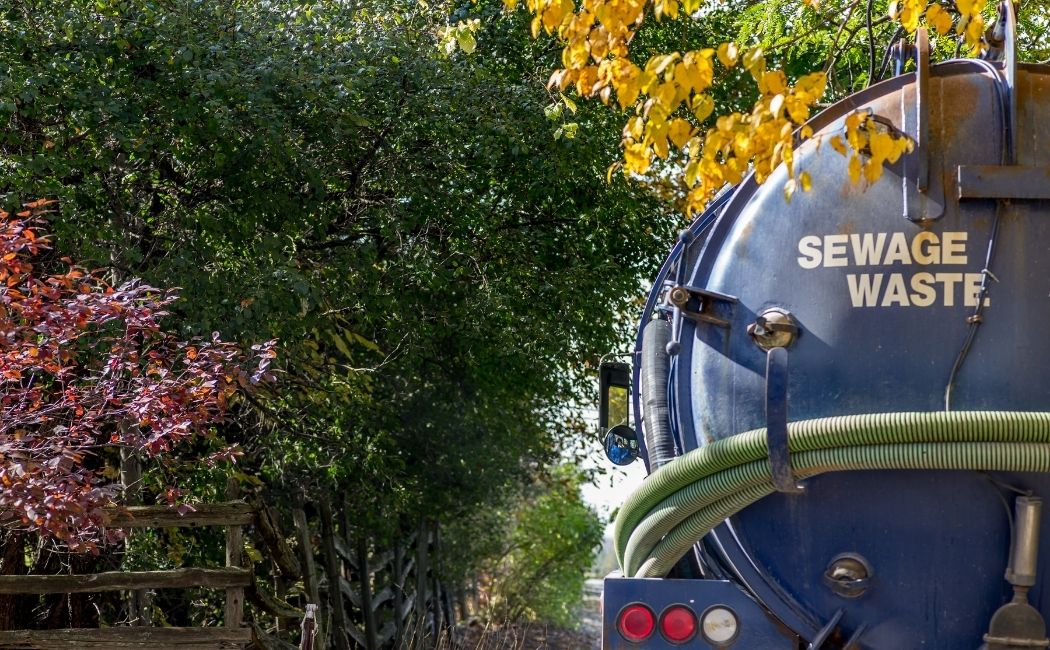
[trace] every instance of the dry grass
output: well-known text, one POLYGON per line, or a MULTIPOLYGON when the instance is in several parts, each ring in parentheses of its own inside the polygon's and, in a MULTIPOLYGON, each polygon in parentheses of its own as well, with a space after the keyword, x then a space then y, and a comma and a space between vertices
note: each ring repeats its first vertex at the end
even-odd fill
MULTIPOLYGON (((591 650, 598 647, 597 641, 581 633, 535 624, 496 626, 475 624, 458 628, 454 639, 444 635, 436 645, 436 650, 591 650)), ((404 650, 421 650, 434 648, 430 639, 418 640, 404 650)))

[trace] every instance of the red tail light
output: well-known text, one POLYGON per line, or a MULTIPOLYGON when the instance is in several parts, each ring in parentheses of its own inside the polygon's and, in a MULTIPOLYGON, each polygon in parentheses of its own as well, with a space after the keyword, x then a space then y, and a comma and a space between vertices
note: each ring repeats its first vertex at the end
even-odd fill
POLYGON ((683 643, 692 639, 696 634, 698 625, 696 616, 690 608, 680 605, 673 605, 663 612, 660 619, 660 628, 663 635, 667 640, 673 643, 683 643))
POLYGON ((621 635, 629 641, 634 642, 643 641, 650 637, 655 629, 656 623, 654 614, 648 607, 638 604, 632 604, 621 610, 618 619, 618 628, 621 635))

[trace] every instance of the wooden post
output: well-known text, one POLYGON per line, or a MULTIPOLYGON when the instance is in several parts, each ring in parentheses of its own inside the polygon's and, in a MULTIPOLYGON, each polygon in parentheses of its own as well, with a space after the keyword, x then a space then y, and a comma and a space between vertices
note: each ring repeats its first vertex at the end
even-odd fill
MULTIPOLYGON (((226 589, 226 599, 224 617, 224 625, 228 628, 239 628, 242 623, 242 612, 244 597, 244 587, 234 587, 226 589)), ((242 533, 242 527, 238 525, 225 526, 226 534, 226 567, 231 568, 241 568, 243 544, 242 533)), ((227 485, 226 496, 227 500, 232 501, 239 497, 239 487, 235 478, 229 477, 227 485)))
POLYGON ((320 500, 320 513, 322 528, 322 537, 323 547, 326 563, 326 572, 328 583, 329 600, 331 605, 332 634, 337 650, 350 650, 347 629, 347 620, 340 585, 341 574, 339 568, 339 561, 335 548, 333 522, 333 515, 327 495, 320 500))
POLYGON ((302 494, 297 494, 296 502, 292 512, 302 569, 303 582, 309 604, 317 606, 313 635, 317 641, 317 647, 327 649, 324 637, 326 633, 328 619, 323 610, 319 590, 316 567, 308 520, 303 506, 304 498, 302 494))
POLYGON ((305 614, 301 626, 301 631, 300 650, 315 650, 316 616, 317 604, 307 604, 305 614))
POLYGON ((303 578, 305 590, 311 604, 320 604, 319 588, 317 582, 314 556, 306 514, 303 508, 297 505, 292 512, 303 571, 303 578))
MULTIPOLYGON (((140 459, 134 450, 122 446, 120 453, 120 475, 123 492, 124 506, 133 506, 141 504, 142 481, 142 468, 140 459)), ((128 593, 128 614, 129 624, 133 626, 151 626, 151 615, 152 611, 150 593, 146 590, 137 590, 128 593)), ((128 541, 136 532, 128 531, 128 541)))

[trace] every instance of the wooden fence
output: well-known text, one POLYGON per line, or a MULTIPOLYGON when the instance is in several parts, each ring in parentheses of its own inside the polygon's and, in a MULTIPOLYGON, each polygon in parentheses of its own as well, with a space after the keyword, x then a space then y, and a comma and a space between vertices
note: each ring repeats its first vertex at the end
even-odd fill
MULTIPOLYGON (((323 499, 317 506, 312 522, 302 504, 293 509, 301 577, 308 601, 318 604, 318 630, 312 650, 349 650, 353 648, 372 650, 429 647, 439 634, 454 627, 455 618, 450 595, 441 583, 434 563, 439 547, 439 536, 432 524, 426 523, 387 547, 376 543, 364 529, 356 528, 346 515, 339 517, 327 501, 323 499)), ((300 577, 284 575, 285 580, 300 577)))
POLYGON ((302 500, 292 509, 293 536, 286 536, 278 512, 259 501, 231 500, 238 495, 232 483, 225 503, 199 505, 184 516, 168 506, 135 506, 108 511, 106 526, 119 529, 225 527, 226 559, 224 568, 193 567, 156 571, 119 571, 74 575, 0 575, 0 595, 72 594, 111 591, 127 591, 130 625, 116 627, 0 631, 0 650, 119 649, 141 648, 189 650, 241 649, 290 650, 297 639, 302 650, 417 650, 434 646, 439 636, 449 633, 455 625, 454 599, 439 579, 440 535, 433 523, 425 522, 385 547, 353 523, 344 511, 337 514, 324 498, 308 511, 302 500), (150 627, 149 589, 199 587, 225 590, 224 627, 150 627), (263 551, 263 564, 247 568, 243 560, 244 526, 250 526, 263 551), (256 616, 244 626, 243 609, 246 595, 256 616), (311 634, 300 637, 299 630, 309 626, 311 634), (273 595, 265 585, 269 571, 273 595))
POLYGON ((244 501, 230 501, 225 503, 201 505, 193 512, 182 515, 168 506, 137 506, 109 511, 106 523, 109 528, 191 528, 207 526, 223 526, 226 530, 226 566, 222 568, 186 568, 158 571, 120 571, 74 575, 0 575, 0 595, 66 594, 111 591, 137 591, 150 589, 206 587, 225 590, 224 628, 191 628, 128 626, 82 629, 0 631, 0 648, 26 650, 120 649, 141 648, 191 650, 206 650, 244 648, 252 641, 252 630, 241 625, 245 588, 253 583, 252 571, 242 566, 242 527, 253 522, 253 509, 244 501))

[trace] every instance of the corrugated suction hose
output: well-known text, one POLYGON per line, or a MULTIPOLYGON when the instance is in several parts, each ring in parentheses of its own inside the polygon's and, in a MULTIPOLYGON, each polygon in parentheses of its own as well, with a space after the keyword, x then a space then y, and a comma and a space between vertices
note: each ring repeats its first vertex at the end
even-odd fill
POLYGON ((668 400, 668 381, 670 360, 666 349, 671 337, 671 323, 662 319, 653 319, 644 327, 640 373, 643 402, 644 435, 650 470, 655 470, 671 461, 675 458, 675 446, 670 427, 668 400))
MULTIPOLYGON (((953 412, 884 413, 833 417, 790 423, 788 433, 793 473, 799 480, 832 471, 905 469, 1050 472, 1050 412, 953 412)), ((765 428, 728 437, 679 457, 650 475, 622 506, 614 526, 614 546, 625 577, 663 577, 696 542, 725 519, 774 491, 768 459, 765 428)))

